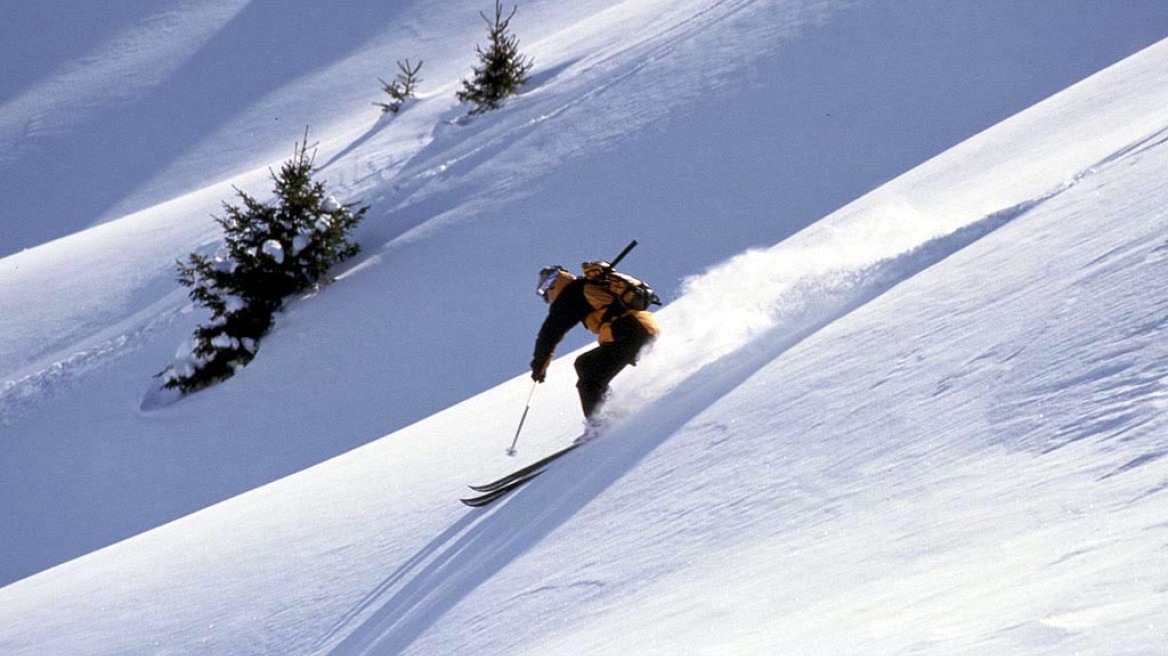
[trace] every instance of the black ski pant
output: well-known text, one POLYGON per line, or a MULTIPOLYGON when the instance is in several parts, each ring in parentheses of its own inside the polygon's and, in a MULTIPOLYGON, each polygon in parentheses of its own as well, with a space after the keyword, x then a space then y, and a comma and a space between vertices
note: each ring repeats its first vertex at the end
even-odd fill
POLYGON ((613 321, 612 328, 614 341, 599 346, 583 354, 576 359, 574 364, 578 377, 577 387, 585 417, 590 419, 597 412, 607 396, 610 383, 617 374, 627 366, 635 364, 638 356, 644 346, 652 341, 652 337, 636 319, 630 316, 625 316, 613 321))

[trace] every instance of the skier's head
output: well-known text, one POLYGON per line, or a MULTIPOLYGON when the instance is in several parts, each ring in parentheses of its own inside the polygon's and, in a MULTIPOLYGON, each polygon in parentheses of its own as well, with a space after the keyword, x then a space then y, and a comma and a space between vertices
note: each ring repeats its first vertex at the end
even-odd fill
POLYGON ((592 280, 603 280, 612 270, 612 265, 605 261, 599 260, 583 262, 581 266, 586 278, 592 280))
POLYGON ((551 303, 567 283, 576 278, 561 266, 557 265, 544 267, 539 274, 539 282, 536 293, 545 300, 546 303, 551 303))

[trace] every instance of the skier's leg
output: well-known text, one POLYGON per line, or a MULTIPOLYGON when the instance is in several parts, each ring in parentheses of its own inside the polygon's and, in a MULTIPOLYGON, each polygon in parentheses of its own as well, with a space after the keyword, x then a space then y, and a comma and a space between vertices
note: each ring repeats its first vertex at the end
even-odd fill
POLYGON ((610 382, 627 366, 635 363, 636 355, 643 343, 616 342, 602 345, 578 357, 575 363, 578 379, 577 385, 585 418, 590 418, 595 415, 608 395, 610 382))
POLYGON ((609 382, 623 366, 615 356, 613 344, 605 344, 583 354, 576 359, 575 366, 578 376, 577 387, 584 416, 589 419, 595 414, 607 395, 609 382))
POLYGON ((598 411, 607 396, 610 383, 617 374, 627 366, 636 364, 637 356, 645 345, 652 341, 653 337, 633 317, 627 316, 616 320, 612 325, 613 342, 604 344, 579 356, 575 362, 575 366, 578 376, 577 385, 585 418, 592 418, 598 411))

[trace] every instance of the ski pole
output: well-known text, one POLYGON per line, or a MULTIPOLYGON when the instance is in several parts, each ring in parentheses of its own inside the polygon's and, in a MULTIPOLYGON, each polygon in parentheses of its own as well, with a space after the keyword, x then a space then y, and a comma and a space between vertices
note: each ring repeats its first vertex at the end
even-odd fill
POLYGON ((615 269, 616 265, 628 255, 630 251, 638 245, 637 240, 633 239, 610 264, 611 267, 615 269))
POLYGON ((517 454, 516 445, 530 408, 531 403, 535 390, 538 385, 538 381, 535 381, 530 392, 518 427, 511 445, 506 451, 507 455, 513 457, 517 454))

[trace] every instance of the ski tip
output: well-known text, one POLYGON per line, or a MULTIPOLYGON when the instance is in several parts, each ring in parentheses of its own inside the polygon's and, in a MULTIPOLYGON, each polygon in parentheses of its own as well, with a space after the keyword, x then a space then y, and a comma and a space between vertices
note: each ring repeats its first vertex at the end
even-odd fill
POLYGON ((505 488, 501 490, 495 491, 479 496, 460 499, 460 502, 468 507, 477 508, 485 506, 500 498, 513 490, 512 488, 505 488))
POLYGON ((472 507, 479 507, 487 505, 494 501, 511 493, 542 474, 544 470, 540 470, 496 488, 478 496, 459 499, 463 504, 472 507))

